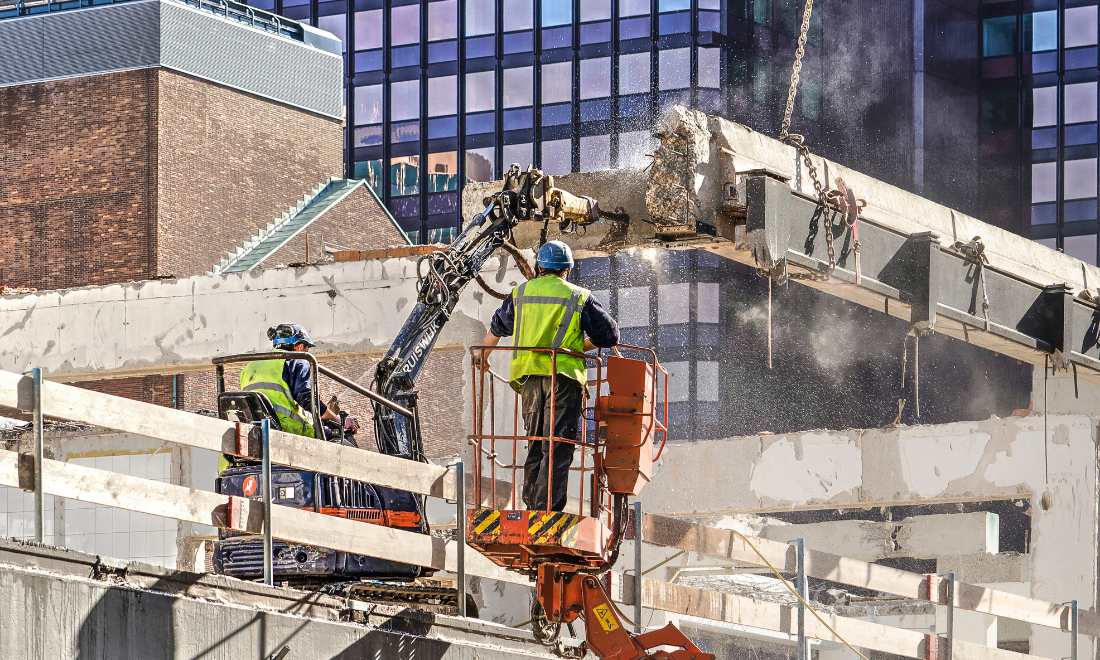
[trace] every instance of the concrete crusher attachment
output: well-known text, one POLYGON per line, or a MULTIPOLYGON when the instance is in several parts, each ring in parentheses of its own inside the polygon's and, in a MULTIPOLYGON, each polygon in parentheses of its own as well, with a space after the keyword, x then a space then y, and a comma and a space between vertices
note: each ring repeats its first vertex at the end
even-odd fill
POLYGON ((483 353, 486 363, 491 350, 509 356, 519 351, 545 352, 553 365, 561 354, 584 358, 596 376, 589 384, 597 393, 585 408, 579 438, 521 436, 520 401, 505 377, 473 367, 474 433, 468 438, 474 447, 475 501, 504 508, 477 508, 467 511, 466 541, 498 565, 536 578, 536 596, 531 621, 536 639, 563 657, 582 657, 588 649, 604 660, 713 660, 715 656, 703 653, 673 625, 639 635, 627 631, 628 622, 609 597, 603 577, 615 562, 627 527, 628 497, 638 495, 651 476, 652 466, 667 440, 667 404, 663 401, 668 375, 652 350, 622 346, 612 355, 592 357, 549 348, 473 347, 473 354, 483 353), (535 510, 518 508, 523 463, 518 460, 521 443, 548 442, 548 455, 553 456, 557 443, 575 444, 578 456, 570 470, 569 501, 564 511, 551 511, 552 473, 547 485, 547 501, 538 503, 535 510), (578 646, 568 646, 559 639, 562 624, 571 625, 577 618, 584 618, 586 640, 578 646), (498 414, 508 398, 514 401, 509 414, 498 414), (652 455, 658 434, 661 441, 657 456, 652 455), (673 651, 653 650, 660 646, 676 647, 673 651), (640 358, 624 357, 619 349, 640 358))

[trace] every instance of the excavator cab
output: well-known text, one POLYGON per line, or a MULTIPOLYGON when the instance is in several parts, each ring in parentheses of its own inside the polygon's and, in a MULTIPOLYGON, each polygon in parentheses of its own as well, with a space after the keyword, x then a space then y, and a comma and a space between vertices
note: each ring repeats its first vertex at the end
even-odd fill
POLYGON ((615 563, 627 524, 628 497, 637 495, 652 476, 652 466, 667 440, 667 404, 662 400, 669 376, 650 349, 620 345, 612 355, 587 356, 560 349, 520 347, 472 347, 472 353, 487 356, 492 352, 532 351, 551 354, 551 361, 564 354, 586 359, 595 395, 587 398, 580 438, 521 436, 520 400, 505 378, 490 370, 473 369, 474 429, 469 439, 474 448, 475 508, 467 511, 466 542, 498 565, 536 578, 536 597, 531 615, 535 638, 563 656, 580 657, 587 648, 603 659, 630 660, 645 658, 712 660, 672 625, 639 636, 627 632, 626 620, 609 597, 602 577, 615 563), (523 465, 520 444, 543 441, 550 442, 549 455, 557 442, 575 443, 581 460, 570 468, 570 497, 565 511, 531 511, 516 507, 523 465), (569 625, 579 617, 585 620, 586 640, 580 647, 568 647, 557 640, 562 624, 569 625), (666 645, 679 648, 671 653, 651 649, 666 645), (653 452, 659 436, 657 457, 653 452))
POLYGON ((281 426, 275 413, 274 408, 264 393, 247 391, 237 391, 235 392, 223 392, 218 395, 218 412, 220 418, 235 422, 246 423, 256 423, 265 419, 269 421, 271 430, 281 430, 281 426))

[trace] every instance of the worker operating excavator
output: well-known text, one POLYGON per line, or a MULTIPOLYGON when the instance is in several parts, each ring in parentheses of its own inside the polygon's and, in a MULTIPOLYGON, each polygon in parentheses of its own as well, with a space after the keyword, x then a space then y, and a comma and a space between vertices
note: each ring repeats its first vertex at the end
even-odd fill
MULTIPOLYGON (((550 241, 540 247, 537 256, 538 277, 516 287, 494 314, 483 345, 496 346, 502 337, 514 336, 514 346, 563 349, 579 354, 597 348, 611 348, 619 343, 619 330, 616 322, 586 290, 565 280, 574 264, 570 247, 559 241, 550 241)), ((587 378, 586 366, 582 358, 563 353, 556 357, 557 374, 566 377, 552 379, 552 359, 550 353, 518 350, 512 353, 510 369, 510 385, 521 393, 523 418, 528 436, 577 438, 587 378)), ((576 447, 572 442, 556 442, 551 458, 548 441, 535 441, 530 444, 525 462, 522 499, 528 510, 562 511, 566 505, 569 472, 576 447), (551 470, 553 489, 549 506, 547 488, 551 470)), ((475 354, 474 361, 487 369, 487 359, 475 354)))
MULTIPOLYGON (((248 363, 241 373, 240 382, 242 391, 255 391, 264 394, 271 403, 283 431, 315 438, 310 414, 312 391, 309 364, 304 360, 257 360, 248 363)), ((307 353, 314 345, 305 329, 300 324, 281 324, 268 329, 267 334, 273 345, 273 349, 307 353)), ((340 424, 340 417, 320 402, 319 418, 340 424)), ((355 432, 360 428, 356 418, 347 417, 343 427, 348 431, 355 432)), ((330 438, 332 430, 325 428, 326 438, 330 438)))

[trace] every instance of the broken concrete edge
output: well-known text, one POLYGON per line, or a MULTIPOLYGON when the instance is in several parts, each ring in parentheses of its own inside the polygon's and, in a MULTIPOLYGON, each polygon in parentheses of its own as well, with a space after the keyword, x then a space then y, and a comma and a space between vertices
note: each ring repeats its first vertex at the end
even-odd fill
MULTIPOLYGON (((747 172, 765 170, 785 179, 792 189, 809 196, 814 192, 797 149, 729 120, 674 105, 655 130, 662 140, 649 170, 612 170, 555 176, 555 185, 575 194, 594 197, 602 209, 627 211, 631 219, 623 236, 611 236, 607 224, 594 224, 582 232, 561 232, 555 224, 548 226, 548 239, 565 241, 578 252, 605 255, 630 247, 690 248, 707 246, 727 252, 733 242, 704 235, 685 241, 658 240, 652 222, 662 214, 676 209, 689 189, 693 220, 718 228, 718 210, 729 206, 728 185, 739 183, 747 172)), ((932 231, 942 249, 952 249, 955 242, 981 237, 992 268, 1040 286, 1066 284, 1075 294, 1084 289, 1100 289, 1100 268, 884 182, 853 169, 811 154, 825 190, 835 189, 836 179, 842 179, 866 204, 860 219, 903 235, 932 231)), ((461 212, 466 221, 482 210, 485 196, 502 188, 502 181, 468 184, 462 189, 461 212)), ((523 248, 537 247, 542 223, 523 223, 513 232, 518 245, 523 248)))
POLYGON ((353 602, 328 595, 286 587, 271 586, 217 574, 187 572, 134 561, 115 559, 45 544, 0 537, 0 571, 11 570, 42 572, 63 578, 105 583, 113 587, 152 592, 169 596, 326 621, 340 621, 369 628, 416 630, 419 637, 449 641, 472 637, 461 641, 550 655, 528 631, 482 620, 444 615, 386 603, 353 602), (352 609, 367 613, 362 623, 347 620, 345 613, 352 609))

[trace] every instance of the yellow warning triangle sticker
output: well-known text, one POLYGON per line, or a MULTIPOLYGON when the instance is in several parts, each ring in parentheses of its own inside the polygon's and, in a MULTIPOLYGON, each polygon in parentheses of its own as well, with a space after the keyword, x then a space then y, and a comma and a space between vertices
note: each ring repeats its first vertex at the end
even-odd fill
POLYGON ((608 605, 598 605, 592 609, 600 625, 606 632, 612 632, 620 627, 608 605))

